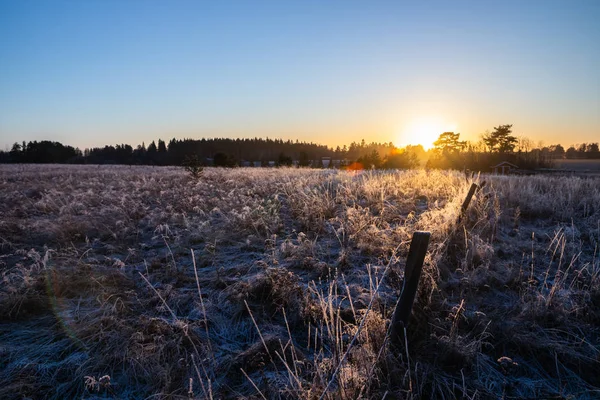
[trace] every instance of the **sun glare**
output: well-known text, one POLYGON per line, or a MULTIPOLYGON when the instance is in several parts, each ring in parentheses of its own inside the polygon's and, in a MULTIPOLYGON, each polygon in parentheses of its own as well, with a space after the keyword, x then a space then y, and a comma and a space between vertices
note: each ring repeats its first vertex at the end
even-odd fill
POLYGON ((433 147, 433 144, 443 132, 449 131, 454 132, 456 131, 456 125, 443 122, 441 119, 430 117, 425 118, 420 118, 413 121, 407 125, 405 127, 399 134, 398 139, 400 146, 413 145, 422 145, 427 150, 433 147))

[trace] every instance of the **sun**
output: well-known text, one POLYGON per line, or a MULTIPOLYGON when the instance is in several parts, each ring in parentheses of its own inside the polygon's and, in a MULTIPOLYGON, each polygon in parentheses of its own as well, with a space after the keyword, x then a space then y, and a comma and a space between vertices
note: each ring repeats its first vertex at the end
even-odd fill
POLYGON ((456 125, 448 123, 437 117, 420 117, 407 124, 398 134, 398 141, 401 147, 408 145, 422 145, 425 150, 432 148, 434 143, 443 132, 456 132, 456 125))

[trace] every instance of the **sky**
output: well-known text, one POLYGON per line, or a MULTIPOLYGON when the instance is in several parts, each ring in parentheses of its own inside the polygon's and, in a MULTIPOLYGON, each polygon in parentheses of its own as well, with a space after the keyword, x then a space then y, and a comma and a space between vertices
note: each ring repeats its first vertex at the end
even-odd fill
POLYGON ((332 146, 361 141, 392 142, 398 146, 421 143, 430 146, 434 136, 446 130, 461 132, 461 139, 477 140, 482 133, 501 124, 513 124, 513 134, 549 145, 600 141, 600 0, 490 1, 282 1, 207 1, 99 0, 71 1, 0 0, 0 145, 3 149, 18 141, 53 140, 83 148, 108 144, 149 142, 155 139, 217 137, 266 137, 318 142, 332 146))

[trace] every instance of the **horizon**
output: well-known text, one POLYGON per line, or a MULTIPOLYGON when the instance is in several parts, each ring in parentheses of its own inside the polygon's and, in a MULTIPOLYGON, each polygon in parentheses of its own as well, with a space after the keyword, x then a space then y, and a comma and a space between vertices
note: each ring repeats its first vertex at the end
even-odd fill
MULTIPOLYGON (((343 151, 349 151, 352 144, 367 147, 393 145, 394 149, 391 154, 396 154, 395 150, 422 151, 428 154, 442 151, 444 144, 439 146, 435 145, 427 147, 421 144, 396 145, 392 142, 382 142, 368 141, 364 139, 342 144, 335 144, 331 145, 312 140, 303 141, 290 138, 272 137, 247 137, 241 138, 219 137, 181 137, 164 138, 158 137, 147 142, 135 143, 122 142, 118 143, 106 143, 101 145, 89 147, 79 147, 67 142, 63 142, 47 139, 17 142, 13 143, 19 145, 34 143, 49 142, 71 147, 82 152, 89 150, 99 150, 107 147, 130 146, 134 150, 141 148, 147 149, 152 142, 157 147, 162 139, 168 150, 171 139, 177 142, 191 141, 199 142, 204 140, 208 142, 225 140, 274 141, 280 141, 284 144, 302 144, 318 146, 324 146, 330 151, 337 151, 337 147, 343 151)), ((564 152, 572 149, 578 152, 595 151, 589 149, 594 145, 599 146, 600 140, 568 144, 555 142, 547 144, 540 140, 537 144, 526 137, 517 138, 512 135, 517 140, 514 150, 507 153, 519 153, 545 149, 554 152, 559 145, 564 152), (520 144, 520 139, 525 139, 524 143, 520 144)), ((482 137, 474 141, 464 140, 465 149, 472 144, 477 150, 460 150, 461 152, 472 151, 483 153, 493 153, 494 151, 489 149, 482 137)), ((12 146, 6 145, 0 152, 10 153, 12 146)), ((564 158, 569 158, 566 154, 562 154, 564 158)), ((448 133, 454 134, 454 132, 443 132, 448 133)), ((441 139, 442 134, 437 138, 441 139)))
POLYGON ((398 147, 421 144, 427 149, 442 131, 458 131, 463 139, 476 142, 481 134, 501 124, 513 124, 515 136, 526 136, 536 143, 569 145, 600 140, 600 26, 595 22, 600 16, 600 2, 587 1, 568 3, 555 1, 491 4, 472 2, 417 4, 338 2, 323 4, 314 2, 288 3, 262 2, 250 5, 236 1, 218 4, 94 1, 84 3, 35 1, 26 3, 0 3, 0 144, 4 149, 15 142, 52 140, 83 149, 123 143, 135 145, 161 138, 269 138, 317 143, 333 147, 362 141, 394 144, 398 147))

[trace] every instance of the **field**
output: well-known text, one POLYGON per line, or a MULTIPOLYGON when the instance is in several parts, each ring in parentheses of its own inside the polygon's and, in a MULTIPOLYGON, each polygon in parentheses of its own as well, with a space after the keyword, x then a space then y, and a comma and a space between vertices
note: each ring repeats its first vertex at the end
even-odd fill
POLYGON ((475 176, 475 183, 486 182, 459 221, 460 207, 473 180, 460 173, 431 171, 378 172, 295 169, 207 169, 197 181, 180 168, 2 165, 0 173, 0 398, 214 398, 296 399, 421 398, 429 399, 600 398, 600 178, 529 176, 475 176), (413 231, 428 230, 432 236, 403 351, 390 352, 387 335, 389 320, 402 287, 405 261, 413 231))
POLYGON ((563 159, 559 160, 554 160, 555 168, 565 170, 579 172, 600 173, 600 160, 594 159, 583 160, 577 159, 563 159))

